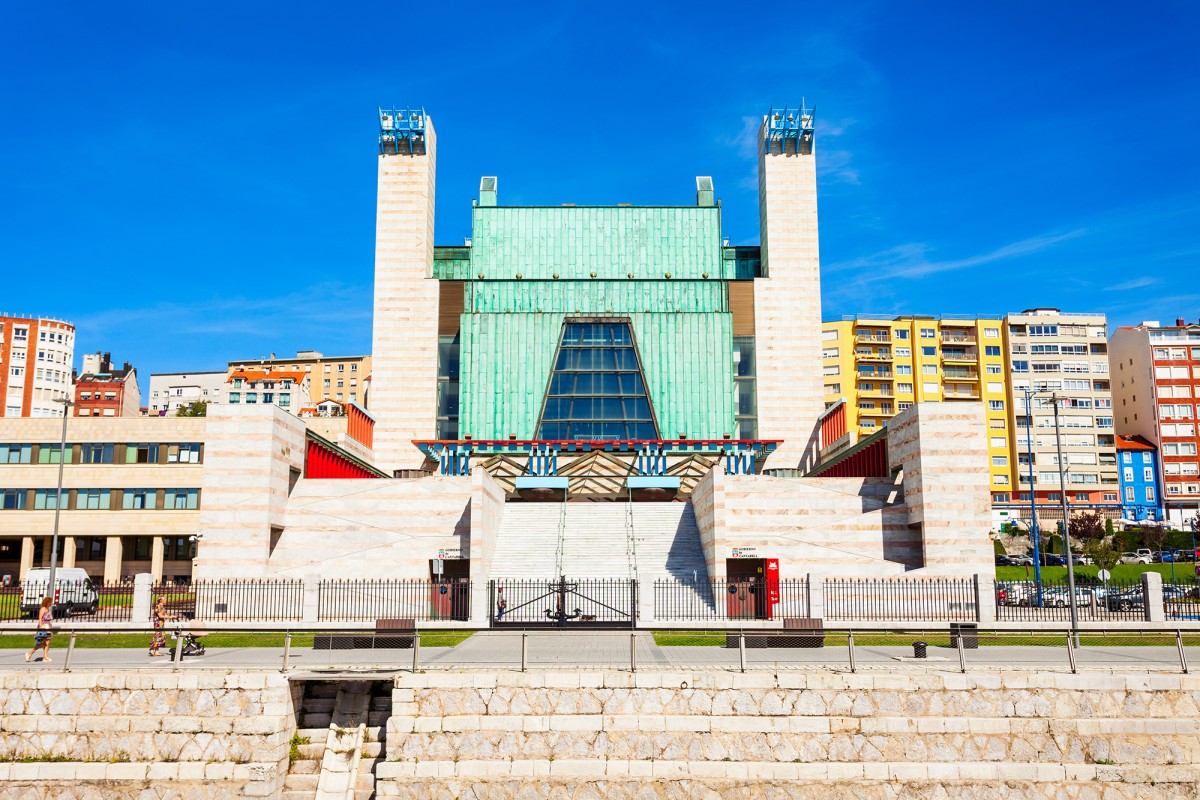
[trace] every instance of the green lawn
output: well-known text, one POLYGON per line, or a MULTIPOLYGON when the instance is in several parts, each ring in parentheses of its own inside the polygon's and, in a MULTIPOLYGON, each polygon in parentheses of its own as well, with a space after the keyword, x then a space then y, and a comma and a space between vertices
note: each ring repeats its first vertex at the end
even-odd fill
MULTIPOLYGON (((1117 565, 1112 571, 1111 582, 1125 583, 1139 581, 1143 572, 1159 572, 1163 577, 1164 582, 1170 583, 1173 565, 1176 583, 1195 583, 1194 563, 1173 564, 1157 564, 1117 565)), ((995 567, 996 579, 1000 581, 1015 581, 1032 580, 1034 575, 1034 567, 995 567)), ((1067 578, 1067 567, 1042 567, 1041 572, 1043 581, 1065 582, 1067 578)), ((1087 582, 1099 583, 1096 574, 1099 568, 1093 565, 1074 567, 1076 579, 1087 578, 1087 582)))
MULTIPOLYGON (((855 647, 910 647, 915 641, 925 641, 929 647, 950 649, 952 645, 948 632, 917 631, 908 632, 855 632, 854 637, 855 647)), ((1110 635, 1097 635, 1081 634, 1080 646, 1174 646, 1177 640, 1173 634, 1155 633, 1140 633, 1135 631, 1110 635)), ((1009 632, 980 632, 978 636, 979 646, 1065 646, 1065 635, 1034 633, 1009 632)), ((673 632, 655 631, 653 637, 658 646, 691 646, 724 647, 726 643, 725 633, 699 632, 673 632)), ((824 636, 824 646, 828 648, 847 648, 848 636, 843 632, 830 632, 824 636)), ((1184 635, 1185 646, 1200 646, 1200 634, 1184 635)))

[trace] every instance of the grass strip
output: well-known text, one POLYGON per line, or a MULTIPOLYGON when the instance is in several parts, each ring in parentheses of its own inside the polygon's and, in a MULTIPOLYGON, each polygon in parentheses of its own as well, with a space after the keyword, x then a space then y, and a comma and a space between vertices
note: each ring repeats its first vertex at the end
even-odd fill
MULTIPOLYGON (((232 632, 207 634, 202 638, 206 648, 280 648, 284 647, 285 633, 232 632)), ((148 631, 144 633, 78 633, 76 639, 76 648, 93 649, 148 649, 152 634, 148 631)), ((471 636, 473 632, 453 631, 433 631, 420 633, 422 647, 451 647, 461 643, 471 636)), ((0 649, 27 649, 32 647, 34 634, 33 629, 27 633, 0 634, 0 649)), ((293 633, 292 649, 312 648, 314 644, 314 633, 293 633)), ((58 634, 53 640, 52 649, 65 648, 69 640, 69 634, 58 634)), ((167 648, 172 647, 174 640, 167 636, 167 648)), ((370 636, 368 630, 356 635, 370 636)))

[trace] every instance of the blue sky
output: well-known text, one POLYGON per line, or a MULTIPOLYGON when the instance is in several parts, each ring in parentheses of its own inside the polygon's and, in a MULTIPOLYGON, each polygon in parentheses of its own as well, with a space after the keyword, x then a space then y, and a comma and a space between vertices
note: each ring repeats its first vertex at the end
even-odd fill
POLYGON ((377 104, 425 105, 439 133, 437 243, 461 244, 480 175, 498 175, 501 203, 694 203, 694 175, 713 175, 728 235, 736 243, 758 243, 752 129, 772 103, 816 102, 824 313, 999 313, 1036 306, 1107 312, 1115 324, 1199 317, 1200 175, 1195 139, 1200 123, 1200 7, 1194 2, 1122 3, 798 3, 418 4, 414 3, 7 3, 0 11, 0 147, 0 310, 69 319, 78 325, 78 353, 105 349, 149 372, 222 368, 227 360, 309 349, 344 355, 370 350, 377 104))

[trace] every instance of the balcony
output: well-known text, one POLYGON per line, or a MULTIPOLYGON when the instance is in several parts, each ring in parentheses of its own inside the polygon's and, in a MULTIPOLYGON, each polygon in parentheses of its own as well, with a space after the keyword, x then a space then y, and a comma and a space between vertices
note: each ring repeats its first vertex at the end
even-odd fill
POLYGON ((942 355, 943 361, 950 362, 968 362, 975 363, 979 360, 977 350, 973 349, 968 350, 962 349, 953 349, 943 348, 942 355))
POLYGON ((883 369, 878 369, 872 372, 858 371, 858 378, 860 381, 883 380, 893 380, 894 374, 891 370, 883 369))
POLYGON ((969 390, 944 391, 943 398, 947 400, 978 400, 981 396, 978 390, 969 390))
POLYGON ((967 370, 950 368, 943 371, 944 379, 954 381, 960 381, 964 380, 975 381, 979 380, 980 374, 975 370, 967 370))
POLYGON ((859 390, 859 394, 862 396, 875 397, 890 397, 894 396, 894 392, 890 386, 882 386, 871 390, 859 390))
POLYGON ((859 417, 884 417, 889 418, 895 415, 895 409, 889 405, 885 405, 875 409, 865 409, 859 408, 857 411, 859 417))
POLYGON ((856 333, 855 338, 856 342, 865 343, 891 343, 891 337, 890 332, 862 333, 856 333))
POLYGON ((893 358, 890 352, 855 351, 856 359, 863 361, 876 361, 891 362, 893 358))
POLYGON ((942 331, 941 341, 945 344, 974 344, 978 341, 974 332, 942 331))

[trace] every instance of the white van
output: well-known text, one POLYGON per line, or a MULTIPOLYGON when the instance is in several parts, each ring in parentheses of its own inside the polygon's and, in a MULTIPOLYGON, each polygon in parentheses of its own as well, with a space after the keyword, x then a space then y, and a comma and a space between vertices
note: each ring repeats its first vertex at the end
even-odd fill
MULTIPOLYGON (((98 595, 93 584, 85 570, 80 568, 60 568, 56 570, 55 581, 57 590, 55 600, 55 616, 64 616, 71 613, 86 613, 94 615, 98 607, 98 595)), ((21 612, 30 617, 34 617, 43 599, 47 594, 50 570, 46 568, 35 568, 28 571, 22 583, 21 612)))

